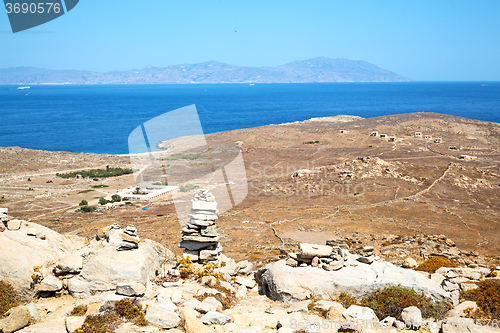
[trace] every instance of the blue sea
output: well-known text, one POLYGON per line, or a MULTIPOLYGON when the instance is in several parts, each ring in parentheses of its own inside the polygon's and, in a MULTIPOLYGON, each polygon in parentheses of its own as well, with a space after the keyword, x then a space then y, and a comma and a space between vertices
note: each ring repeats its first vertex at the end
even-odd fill
POLYGON ((356 115, 366 118, 386 115, 417 112, 435 112, 493 122, 500 122, 500 82, 406 82, 402 83, 321 83, 299 84, 209 84, 177 85, 93 85, 33 86, 28 90, 18 90, 16 86, 0 86, 0 146, 20 146, 26 148, 61 151, 119 154, 128 153, 128 136, 137 126, 164 113, 192 104, 196 105, 205 134, 229 130, 304 120, 316 117, 340 115, 356 115))

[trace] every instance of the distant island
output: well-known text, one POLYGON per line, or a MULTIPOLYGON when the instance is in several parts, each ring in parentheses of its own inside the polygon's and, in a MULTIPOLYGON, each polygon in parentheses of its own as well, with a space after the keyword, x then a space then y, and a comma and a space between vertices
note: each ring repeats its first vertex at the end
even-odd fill
POLYGON ((79 70, 55 70, 32 67, 15 67, 0 69, 0 85, 51 85, 74 84, 185 84, 208 83, 289 83, 338 82, 405 82, 413 80, 377 66, 365 61, 355 61, 341 58, 333 59, 326 57, 318 57, 307 60, 298 60, 287 64, 274 67, 252 67, 238 66, 212 61, 195 64, 187 64, 175 65, 162 68, 147 66, 141 70, 112 71, 104 73, 79 70))

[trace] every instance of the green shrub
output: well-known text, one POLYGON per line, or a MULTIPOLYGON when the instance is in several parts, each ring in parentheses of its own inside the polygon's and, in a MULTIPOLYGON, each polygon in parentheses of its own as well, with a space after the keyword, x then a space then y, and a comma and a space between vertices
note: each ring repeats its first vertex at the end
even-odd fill
POLYGON ((83 199, 79 204, 79 206, 87 206, 88 205, 88 201, 83 199))
POLYGON ((202 154, 196 153, 189 153, 185 154, 179 153, 165 158, 168 160, 173 160, 186 159, 193 160, 198 158, 202 154))
POLYGON ((121 196, 117 195, 119 194, 114 194, 113 196, 112 194, 112 198, 111 196, 113 202, 120 202, 122 200, 121 196))
POLYGON ((9 310, 19 305, 19 299, 16 292, 13 287, 9 283, 4 281, 0 281, 0 318, 9 310))
POLYGON ((500 280, 486 280, 478 283, 478 288, 467 292, 465 292, 461 295, 464 299, 474 301, 477 303, 479 309, 475 311, 468 314, 468 318, 469 317, 476 319, 493 319, 500 320, 500 280))
POLYGON ((74 178, 78 175, 80 175, 84 178, 93 178, 94 182, 98 180, 98 178, 111 177, 120 176, 126 174, 132 174, 133 170, 129 168, 124 169, 120 168, 109 168, 105 169, 97 169, 77 171, 68 173, 61 174, 56 172, 56 176, 63 178, 74 178))
POLYGON ((100 184, 102 185, 95 185, 91 187, 93 188, 103 188, 110 187, 108 185, 104 185, 100 184))
POLYGON ((80 209, 76 210, 76 212, 90 213, 96 211, 97 209, 97 207, 95 206, 81 206, 80 209))
POLYGON ((82 194, 92 192, 90 191, 95 191, 93 189, 89 189, 87 190, 83 190, 78 192, 78 194, 82 194))
POLYGON ((107 201, 104 197, 100 197, 99 200, 99 204, 102 205, 106 205, 108 203, 108 199, 107 201))
POLYGON ((417 267, 415 270, 420 271, 424 271, 429 273, 433 273, 438 269, 441 267, 448 267, 452 268, 457 266, 455 263, 444 258, 442 257, 436 256, 428 259, 417 267))
POLYGON ((317 140, 313 140, 309 141, 303 142, 303 144, 315 144, 320 142, 317 140))
POLYGON ((181 186, 180 188, 180 192, 187 192, 192 190, 198 188, 198 186, 192 184, 188 184, 184 186, 181 186))
POLYGON ((421 310, 423 318, 428 318, 443 319, 450 306, 444 303, 445 302, 435 303, 431 298, 424 295, 423 293, 419 294, 412 287, 412 289, 400 286, 390 286, 385 288, 376 290, 362 300, 361 305, 364 306, 369 307, 374 311, 378 318, 385 318, 388 316, 392 316, 402 321, 401 313, 404 308, 412 306, 416 306, 421 310))

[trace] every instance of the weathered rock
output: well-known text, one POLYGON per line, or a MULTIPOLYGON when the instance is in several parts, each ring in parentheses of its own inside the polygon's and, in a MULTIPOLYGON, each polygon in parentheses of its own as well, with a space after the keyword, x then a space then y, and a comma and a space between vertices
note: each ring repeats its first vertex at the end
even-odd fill
POLYGON ((450 282, 450 281, 445 279, 441 284, 442 287, 445 291, 450 292, 454 291, 455 290, 459 290, 459 285, 455 283, 450 282))
POLYGON ((70 317, 66 317, 65 321, 66 327, 68 333, 73 333, 74 331, 82 326, 85 320, 85 317, 83 316, 68 316, 70 317))
POLYGON ((445 278, 442 274, 436 273, 434 273, 430 275, 430 279, 440 284, 442 283, 445 278))
POLYGON ((81 256, 75 255, 67 255, 62 259, 58 262, 54 268, 54 273, 57 275, 73 274, 77 274, 80 273, 83 267, 83 259, 81 256))
POLYGON ((209 307, 211 310, 216 311, 221 311, 223 310, 223 306, 222 305, 216 298, 212 297, 206 297, 201 303, 203 307, 209 307))
POLYGON ((248 275, 252 273, 253 268, 253 264, 247 260, 242 261, 238 262, 238 273, 248 275))
POLYGON ((421 312, 419 308, 415 306, 409 306, 411 307, 404 308, 401 314, 402 319, 405 324, 406 327, 416 329, 420 328, 422 325, 423 321, 421 312))
POLYGON ((203 201, 199 201, 191 200, 191 208, 192 210, 209 211, 215 211, 217 208, 217 202, 213 201, 211 202, 203 201))
POLYGON ((145 286, 141 283, 130 283, 122 282, 117 285, 116 289, 116 293, 120 295, 129 296, 140 296, 144 294, 146 290, 145 286))
MULTIPOLYGON (((116 247, 109 246, 89 259, 78 276, 70 279, 68 285, 68 289, 73 297, 81 298, 85 298, 89 297, 97 292, 116 290, 116 286, 121 282, 146 284, 148 277, 154 278, 161 269, 162 262, 161 257, 166 251, 161 245, 153 241, 145 240, 137 250, 131 251, 116 251, 116 247)), ((173 261, 175 256, 169 251, 167 251, 167 259, 173 261)))
POLYGON ((27 235, 30 236, 35 236, 36 238, 37 230, 36 228, 35 228, 29 228, 27 231, 27 235))
POLYGON ((203 323, 207 325, 213 324, 218 325, 224 325, 231 321, 231 317, 228 316, 217 312, 212 310, 212 311, 207 312, 204 316, 201 317, 202 324, 203 323))
POLYGON ((3 331, 3 333, 10 333, 15 332, 28 325, 30 317, 30 312, 26 307, 22 306, 17 306, 19 307, 14 308, 9 311, 9 315, 5 320, 0 321, 0 331, 3 331))
POLYGON ((183 237, 183 241, 188 241, 200 243, 212 243, 217 242, 220 240, 220 236, 214 237, 195 236, 189 235, 184 235, 183 237))
POLYGON ((287 260, 286 258, 286 265, 290 266, 291 267, 297 267, 298 265, 298 261, 292 258, 288 258, 287 260))
POLYGON ((372 253, 372 255, 360 257, 357 260, 360 262, 367 264, 371 264, 375 261, 375 257, 372 253))
POLYGON ((137 249, 139 244, 122 240, 122 241, 119 242, 119 248, 116 250, 120 251, 123 251, 128 250, 137 249))
POLYGON ((126 298, 129 298, 127 297, 122 295, 112 294, 106 297, 101 305, 98 310, 100 312, 112 310, 115 308, 116 302, 126 298))
POLYGON ((326 313, 326 319, 331 320, 338 319, 346 309, 342 306, 342 304, 336 302, 332 302, 335 303, 331 306, 330 307, 326 313))
POLYGON ((12 231, 19 230, 21 227, 23 221, 15 219, 16 220, 11 220, 7 222, 7 229, 12 231))
POLYGON ((373 310, 367 307, 364 307, 355 305, 351 305, 347 310, 342 313, 342 317, 346 319, 356 321, 354 320, 359 320, 377 322, 379 321, 378 317, 375 314, 373 310))
POLYGON ((465 301, 456 306, 447 313, 447 317, 465 317, 466 313, 465 309, 470 309, 473 311, 479 308, 478 307, 476 303, 477 302, 469 301, 465 301))
POLYGON ((47 292, 53 292, 61 290, 63 287, 62 281, 52 275, 48 275, 48 276, 44 278, 38 286, 38 290, 42 292, 44 291, 47 292))
POLYGON ((164 329, 168 329, 177 327, 181 323, 181 319, 177 313, 163 309, 164 308, 158 307, 153 306, 148 308, 146 312, 145 319, 147 321, 151 324, 164 329))
POLYGON ((308 295, 312 293, 320 297, 338 296, 341 292, 349 293, 358 299, 367 296, 376 289, 390 285, 400 285, 404 287, 413 288, 418 292, 423 292, 437 301, 452 301, 450 294, 446 292, 435 282, 426 278, 414 270, 404 269, 387 262, 375 262, 370 265, 346 266, 337 271, 327 271, 309 266, 294 268, 287 266, 284 260, 267 265, 257 271, 255 277, 262 291, 272 299, 287 302, 291 302, 303 300, 308 295))
POLYGON ((31 276, 34 272, 34 266, 42 267, 56 262, 68 255, 76 251, 75 245, 67 238, 45 227, 30 222, 30 226, 44 232, 47 236, 46 240, 27 236, 23 229, 16 231, 6 231, 0 234, 0 266, 0 279, 9 282, 14 288, 18 292, 19 296, 29 298, 34 296, 35 291, 31 286, 33 280, 31 276))
POLYGON ((38 309, 35 304, 31 302, 30 304, 25 305, 25 307, 30 313, 30 323, 33 323, 31 324, 38 322, 40 319, 40 313, 38 309))
POLYGON ((460 285, 460 289, 464 292, 465 292, 477 289, 478 287, 478 285, 474 283, 463 283, 461 284, 460 285))
POLYGON ((217 230, 215 225, 211 225, 213 226, 209 226, 203 229, 201 229, 201 235, 203 236, 210 237, 214 237, 218 236, 217 230))
POLYGON ((309 311, 308 308, 309 304, 311 304, 311 302, 310 300, 307 300, 299 302, 293 304, 287 309, 287 313, 298 312, 303 312, 307 313, 309 311))
POLYGON ((0 232, 4 232, 6 229, 6 228, 3 222, 0 221, 0 232))
POLYGON ((46 322, 42 322, 32 325, 26 327, 16 332, 17 333, 68 333, 66 327, 65 318, 61 318, 46 322))
POLYGON ((188 259, 188 258, 192 261, 198 261, 199 259, 199 251, 195 251, 186 249, 183 252, 183 258, 188 259))
POLYGON ((325 245, 321 245, 304 243, 300 243, 299 246, 299 251, 300 257, 305 259, 310 258, 318 257, 319 258, 329 258, 332 251, 332 247, 325 245))
POLYGON ((415 259, 409 257, 405 259, 402 265, 403 268, 407 268, 412 269, 417 267, 418 265, 418 264, 415 260, 415 259))
POLYGON ((183 303, 183 304, 185 307, 189 307, 203 314, 204 314, 210 311, 211 309, 209 306, 205 305, 204 305, 199 301, 195 299, 193 299, 183 303))
POLYGON ((207 328, 201 321, 198 317, 199 313, 193 309, 186 307, 179 309, 179 315, 181 319, 182 324, 186 332, 187 333, 207 333, 207 328))
POLYGON ((128 242, 135 243, 137 243, 136 244, 140 242, 140 238, 135 236, 132 236, 125 232, 120 232, 119 235, 123 240, 128 242))
POLYGON ((256 285, 256 283, 254 279, 246 278, 240 276, 236 276, 235 280, 234 282, 240 285, 242 285, 250 289, 254 288, 256 285))
MULTIPOLYGON (((179 245, 180 248, 183 248, 194 251, 212 247, 216 248, 215 247, 219 244, 216 242, 210 242, 200 243, 196 241, 192 241, 182 240, 180 244, 179 245)), ((213 240, 213 237, 209 239, 213 240)))
POLYGON ((203 261, 207 261, 216 260, 219 255, 220 255, 222 248, 220 245, 217 249, 213 250, 200 250, 199 255, 199 260, 203 261))

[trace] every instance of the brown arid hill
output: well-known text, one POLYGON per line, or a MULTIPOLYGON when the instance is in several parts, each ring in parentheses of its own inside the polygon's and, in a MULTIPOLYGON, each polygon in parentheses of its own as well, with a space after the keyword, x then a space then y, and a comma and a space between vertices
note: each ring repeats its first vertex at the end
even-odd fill
MULTIPOLYGON (((491 259, 500 255, 500 124, 492 123, 433 113, 414 113, 364 119, 345 116, 222 132, 205 136, 212 146, 222 142, 239 143, 243 152, 249 187, 248 196, 234 208, 221 214, 218 223, 222 237, 223 252, 237 260, 248 258, 254 261, 274 260, 300 242, 323 244, 329 239, 341 239, 361 245, 380 244, 396 239, 445 234, 464 253, 476 252, 491 259), (432 139, 414 137, 415 132, 430 135, 432 139), (460 155, 477 156, 475 160, 460 159, 460 155), (393 143, 388 140, 391 135, 397 137, 393 143), (441 138, 442 143, 434 143, 434 138, 441 138), (375 130, 379 136, 369 136, 375 130)), ((133 224, 140 230, 142 237, 159 241, 178 254, 182 252, 177 246, 181 239, 180 229, 173 203, 167 200, 149 204, 146 212, 140 204, 94 213, 75 213, 78 203, 84 198, 95 205, 97 197, 110 195, 119 189, 134 185, 132 176, 128 175, 96 181, 84 179, 62 180, 54 174, 68 170, 110 166, 131 167, 127 157, 121 156, 36 151, 13 147, 0 149, 0 190, 3 197, 0 207, 9 207, 9 215, 21 217, 47 226, 59 232, 91 236, 100 228, 116 222, 122 226, 133 224), (109 186, 102 188, 91 188, 97 184, 109 186)), ((187 160, 178 162, 197 168, 196 162, 187 160)))

